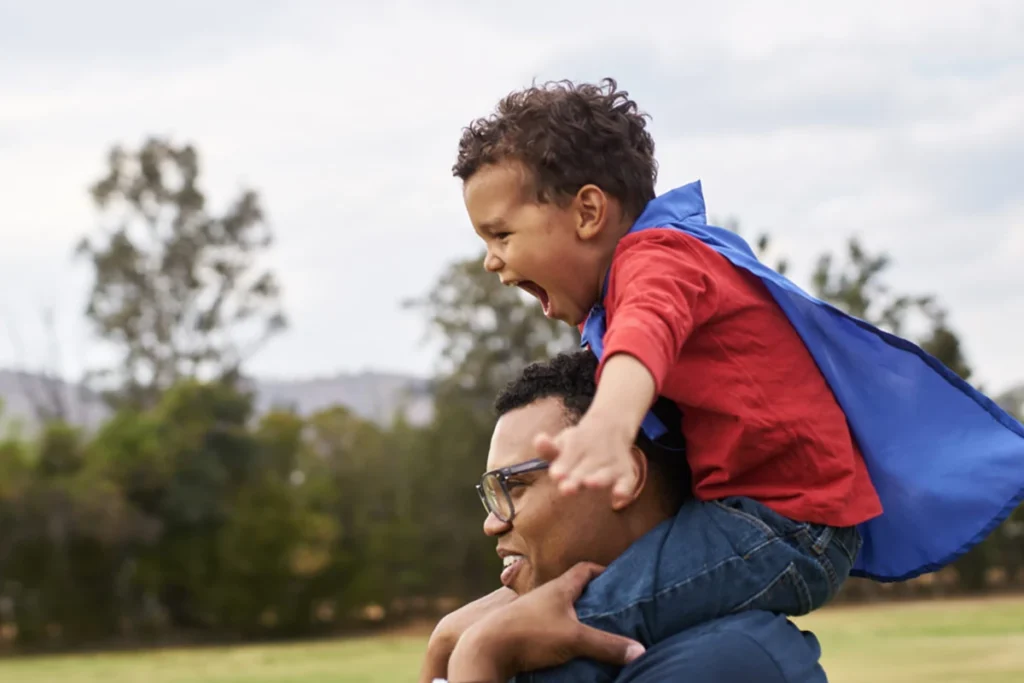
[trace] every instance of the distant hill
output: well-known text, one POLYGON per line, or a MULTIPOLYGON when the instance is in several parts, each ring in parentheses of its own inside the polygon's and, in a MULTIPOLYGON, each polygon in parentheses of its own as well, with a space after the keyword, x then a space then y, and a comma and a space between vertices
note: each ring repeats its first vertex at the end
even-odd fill
POLYGON ((414 424, 425 424, 433 418, 432 398, 427 380, 392 373, 365 372, 357 374, 341 374, 329 377, 300 380, 257 380, 257 409, 261 412, 277 407, 291 408, 304 416, 335 405, 342 405, 364 418, 383 424, 391 423, 400 411, 414 424))
MULTIPOLYGON (((345 406, 363 418, 383 424, 390 423, 400 411, 414 424, 429 423, 433 413, 428 381, 394 373, 363 372, 356 374, 340 374, 329 377, 295 380, 255 380, 256 408, 261 413, 275 407, 289 407, 304 415, 336 405, 345 406)), ((88 428, 95 428, 106 418, 109 412, 98 396, 79 385, 33 373, 0 370, 0 400, 4 401, 0 421, 8 424, 15 419, 31 432, 37 427, 36 406, 42 405, 48 410, 55 410, 58 404, 64 405, 72 421, 88 428)))
MULTIPOLYGON (((433 405, 427 380, 394 373, 363 372, 355 374, 340 374, 328 377, 294 380, 274 379, 256 380, 256 408, 261 413, 276 407, 292 408, 304 416, 334 405, 344 406, 364 418, 382 424, 389 424, 400 411, 414 424, 427 424, 433 416, 433 405)), ((73 422, 93 429, 107 417, 108 411, 96 395, 80 386, 36 374, 0 370, 0 399, 4 404, 0 422, 9 423, 13 417, 32 432, 36 425, 34 405, 54 406, 57 400, 63 401, 73 422)), ((1018 416, 1024 415, 1024 383, 994 398, 999 405, 1018 416)))
POLYGON ((93 428, 104 420, 109 412, 97 396, 81 386, 38 374, 16 371, 0 370, 0 400, 3 404, 0 422, 8 424, 15 420, 31 432, 35 430, 37 418, 37 405, 57 415, 62 405, 73 423, 93 428))

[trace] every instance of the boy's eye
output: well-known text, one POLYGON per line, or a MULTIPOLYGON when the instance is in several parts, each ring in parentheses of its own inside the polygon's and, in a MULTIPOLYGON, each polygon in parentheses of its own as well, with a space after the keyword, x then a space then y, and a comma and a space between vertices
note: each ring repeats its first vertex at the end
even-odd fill
POLYGON ((503 241, 509 237, 511 233, 507 232, 498 232, 500 233, 495 233, 495 238, 496 238, 503 241))

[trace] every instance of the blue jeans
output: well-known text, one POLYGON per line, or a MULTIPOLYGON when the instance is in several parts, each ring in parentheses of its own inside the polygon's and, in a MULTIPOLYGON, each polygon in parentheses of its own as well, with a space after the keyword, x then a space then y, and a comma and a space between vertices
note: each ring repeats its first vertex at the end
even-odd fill
MULTIPOLYGON (((762 610, 796 617, 829 603, 848 576, 862 542, 856 527, 836 528, 793 521, 748 498, 735 497, 706 502, 692 501, 684 504, 677 514, 641 537, 589 584, 575 606, 579 620, 584 624, 633 638, 648 647, 699 624, 744 610, 762 610)), ((520 675, 516 681, 558 682, 567 681, 613 681, 619 668, 579 658, 562 666, 520 675)))

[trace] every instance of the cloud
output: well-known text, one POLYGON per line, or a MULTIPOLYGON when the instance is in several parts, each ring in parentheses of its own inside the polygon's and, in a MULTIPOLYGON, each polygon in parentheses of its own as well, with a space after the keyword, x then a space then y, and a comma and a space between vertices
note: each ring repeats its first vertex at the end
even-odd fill
MULTIPOLYGON (((864 2, 838 8, 803 1, 779 7, 746 1, 688 7, 666 2, 518 3, 513 6, 440 0, 435 3, 180 3, 164 14, 145 4, 110 1, 86 6, 9 3, 0 11, 0 40, 7 58, 0 66, 0 183, 9 196, 0 225, 3 306, 26 332, 29 350, 42 346, 34 312, 42 302, 57 302, 67 320, 61 332, 82 349, 88 336, 79 316, 86 273, 68 266, 69 249, 97 221, 86 193, 112 143, 139 144, 147 134, 165 134, 199 145, 209 197, 220 206, 249 184, 261 192, 279 239, 270 262, 280 271, 294 328, 257 358, 254 369, 274 375, 323 373, 369 366, 426 373, 436 348, 421 343, 422 322, 397 302, 425 290, 449 260, 477 252, 450 169, 460 128, 510 91, 535 79, 616 77, 652 115, 661 166, 661 190, 701 177, 712 215, 737 217, 748 231, 770 229, 803 278, 818 254, 859 233, 869 248, 893 253, 893 282, 914 291, 935 291, 948 302, 980 372, 997 386, 1024 377, 1024 362, 1006 339, 1019 338, 1024 328, 1020 193, 1024 144, 1024 63, 1017 55, 1024 10, 1017 2, 864 2)), ((0 335, 0 365, 17 360, 0 335)))

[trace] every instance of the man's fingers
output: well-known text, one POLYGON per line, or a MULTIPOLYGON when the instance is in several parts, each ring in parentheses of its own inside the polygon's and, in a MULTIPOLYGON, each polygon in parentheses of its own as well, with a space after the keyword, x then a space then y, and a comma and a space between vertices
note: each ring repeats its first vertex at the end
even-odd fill
POLYGON ((570 604, 575 602, 580 596, 585 586, 593 579, 604 571, 604 567, 595 563, 589 562, 579 562, 554 581, 561 583, 569 599, 570 604))
POLYGON ((487 601, 496 606, 502 606, 510 603, 516 599, 518 595, 515 591, 507 587, 504 586, 494 591, 486 597, 487 601))
POLYGON ((576 655, 615 665, 623 666, 635 660, 645 652, 645 648, 638 642, 625 637, 609 633, 580 623, 576 644, 576 655))

